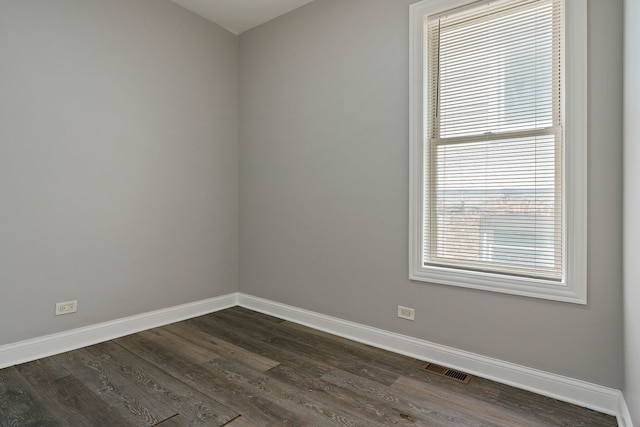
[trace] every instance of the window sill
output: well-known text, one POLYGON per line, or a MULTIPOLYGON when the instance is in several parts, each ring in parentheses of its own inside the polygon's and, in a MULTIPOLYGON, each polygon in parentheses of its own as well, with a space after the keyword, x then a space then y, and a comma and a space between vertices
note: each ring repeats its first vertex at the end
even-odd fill
POLYGON ((573 287, 566 283, 544 280, 480 272, 473 272, 441 267, 424 267, 411 270, 410 280, 467 288, 500 293, 530 297, 586 305, 586 292, 582 291, 587 287, 573 287))

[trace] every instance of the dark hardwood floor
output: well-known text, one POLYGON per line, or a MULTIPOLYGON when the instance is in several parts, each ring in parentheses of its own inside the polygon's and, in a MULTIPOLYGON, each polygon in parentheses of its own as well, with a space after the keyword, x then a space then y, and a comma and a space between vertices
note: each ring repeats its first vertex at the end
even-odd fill
POLYGON ((0 426, 218 426, 241 427, 289 425, 303 426, 575 426, 616 426, 615 418, 476 377, 464 384, 420 370, 423 362, 381 350, 241 308, 235 308, 132 335, 79 350, 0 370, 0 426))

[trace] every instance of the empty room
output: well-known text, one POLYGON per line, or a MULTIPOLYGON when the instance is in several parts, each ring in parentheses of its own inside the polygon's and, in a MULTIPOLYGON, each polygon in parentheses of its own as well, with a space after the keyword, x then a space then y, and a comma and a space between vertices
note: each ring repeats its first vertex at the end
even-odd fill
POLYGON ((0 426, 519 426, 640 426, 640 107, 640 0, 0 0, 0 426))

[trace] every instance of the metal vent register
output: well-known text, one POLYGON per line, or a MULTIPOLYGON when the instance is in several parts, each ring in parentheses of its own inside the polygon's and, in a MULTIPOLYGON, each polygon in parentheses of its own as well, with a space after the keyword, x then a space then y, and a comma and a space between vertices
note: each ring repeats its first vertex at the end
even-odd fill
POLYGON ((438 365, 431 363, 426 363, 421 369, 427 372, 433 373, 437 375, 443 376, 467 384, 471 380, 472 376, 469 374, 438 365))

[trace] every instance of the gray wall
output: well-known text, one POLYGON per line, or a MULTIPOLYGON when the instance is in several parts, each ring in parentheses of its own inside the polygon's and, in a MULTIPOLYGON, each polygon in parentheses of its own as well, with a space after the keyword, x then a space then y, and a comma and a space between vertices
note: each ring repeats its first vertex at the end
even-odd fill
POLYGON ((240 288, 242 292, 492 357, 616 388, 622 387, 622 171, 622 0, 589 0, 589 267, 589 305, 583 306, 408 281, 408 6, 413 0, 319 0, 240 36, 239 70, 240 140, 240 288), (396 318, 397 304, 416 308, 416 322, 396 318))
POLYGON ((625 163, 624 190, 624 303, 625 357, 625 374, 624 395, 635 425, 640 425, 640 265, 640 212, 640 142, 640 83, 638 79, 640 75, 640 0, 625 0, 625 77, 624 81, 625 89, 624 107, 625 111, 624 142, 625 163))
MULTIPOLYGON (((589 251, 589 306, 580 306, 414 282, 407 280, 408 154, 408 6, 414 0, 319 0, 242 35, 239 54, 237 37, 166 0, 58 0, 0 1, 0 326, 0 345, 232 292, 237 290, 365 324, 612 387, 622 388, 622 190, 622 85, 622 0, 590 0, 589 251), (78 314, 53 318, 54 302, 79 299, 78 314), (416 308, 415 323, 395 317, 398 303, 416 308), (241 266, 238 282, 238 217, 240 221, 241 266), (240 212, 238 208, 238 129, 240 157, 240 212), (238 75, 241 123, 238 128, 238 75)), ((627 262, 627 377, 640 378, 638 316, 630 308, 640 297, 632 285, 640 276, 627 262)), ((627 185, 627 213, 637 211, 638 189, 627 185)), ((636 159, 631 136, 638 125, 628 120, 627 159, 636 159)), ((627 400, 637 406, 640 384, 626 383, 627 400)), ((628 96, 628 115, 637 110, 637 97, 628 96)), ((637 11, 627 19, 638 21, 637 0, 625 0, 637 11)), ((627 63, 628 75, 639 73, 637 63, 627 63)), ((639 251, 628 238, 627 257, 639 251)))
POLYGON ((119 0, 97 1, 75 0, 0 0, 0 326, 0 345, 24 339, 237 291, 238 235, 237 140, 237 37, 167 0, 119 0), (54 302, 79 299, 79 313, 53 318, 54 302))

